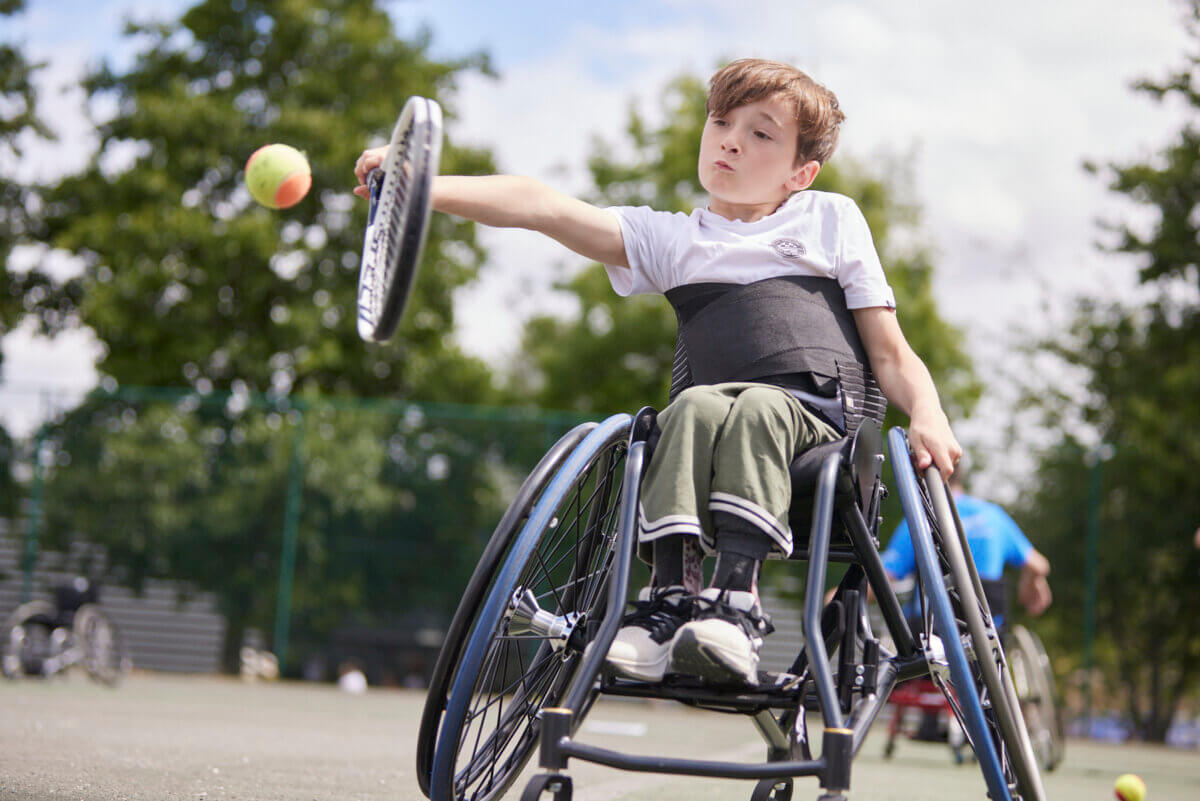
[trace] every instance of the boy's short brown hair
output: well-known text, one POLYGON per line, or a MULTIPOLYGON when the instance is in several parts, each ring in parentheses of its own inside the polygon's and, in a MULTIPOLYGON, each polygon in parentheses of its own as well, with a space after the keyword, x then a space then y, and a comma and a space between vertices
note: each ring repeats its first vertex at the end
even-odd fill
POLYGON ((840 123, 845 119, 835 94, 799 69, 783 63, 759 59, 741 59, 727 65, 714 74, 710 80, 706 110, 708 115, 724 115, 736 108, 780 94, 793 101, 798 128, 796 164, 812 160, 824 164, 833 154, 837 146, 840 123))

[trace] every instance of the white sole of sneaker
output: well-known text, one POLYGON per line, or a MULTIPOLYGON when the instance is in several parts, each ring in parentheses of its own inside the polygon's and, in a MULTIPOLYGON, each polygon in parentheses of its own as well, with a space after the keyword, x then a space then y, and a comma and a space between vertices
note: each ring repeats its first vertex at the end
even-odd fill
POLYGON ((607 668, 620 677, 629 678, 644 682, 653 683, 662 682, 669 662, 669 653, 657 662, 650 664, 625 662, 619 659, 615 659, 610 655, 604 663, 607 668))
MULTIPOLYGON (((627 678, 650 683, 657 683, 662 681, 670 660, 670 651, 666 650, 660 659, 653 662, 634 661, 621 658, 619 654, 615 655, 611 652, 607 655, 603 664, 603 669, 623 678, 627 678)), ((591 651, 592 646, 590 644, 585 654, 591 651)))

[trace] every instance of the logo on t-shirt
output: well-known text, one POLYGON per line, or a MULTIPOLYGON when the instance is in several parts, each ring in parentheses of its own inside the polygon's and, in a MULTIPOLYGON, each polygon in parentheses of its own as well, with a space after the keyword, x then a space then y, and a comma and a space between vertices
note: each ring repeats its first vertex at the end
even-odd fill
POLYGON ((792 238, 782 237, 771 242, 771 246, 780 256, 790 259, 798 259, 802 257, 806 254, 806 247, 799 241, 792 238))

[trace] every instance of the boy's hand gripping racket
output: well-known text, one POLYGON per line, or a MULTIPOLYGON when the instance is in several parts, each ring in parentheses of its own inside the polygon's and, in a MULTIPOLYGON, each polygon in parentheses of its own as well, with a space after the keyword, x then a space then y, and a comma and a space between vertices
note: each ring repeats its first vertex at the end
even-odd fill
POLYGON ((393 334, 401 317, 417 271, 428 227, 432 181, 438 170, 442 137, 442 112, 436 100, 413 96, 405 103, 394 129, 385 162, 368 175, 369 207, 357 296, 357 329, 363 340, 384 342, 393 334))

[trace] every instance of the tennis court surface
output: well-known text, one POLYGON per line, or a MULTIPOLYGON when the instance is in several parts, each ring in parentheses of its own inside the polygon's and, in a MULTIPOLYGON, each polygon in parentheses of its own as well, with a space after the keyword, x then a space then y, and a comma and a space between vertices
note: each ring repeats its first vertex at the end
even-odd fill
MULTIPOLYGON (((414 775, 415 741, 424 697, 420 691, 371 690, 361 695, 344 694, 332 686, 299 683, 247 684, 234 679, 137 673, 114 691, 93 684, 77 673, 57 681, 0 682, 0 799, 56 799, 62 801, 163 801, 167 799, 273 801, 418 801, 423 798, 414 775)), ((766 748, 746 718, 691 710, 671 702, 627 702, 600 700, 585 722, 585 741, 623 750, 679 756, 760 761, 766 748)), ((1070 740, 1065 763, 1045 779, 1051 801, 1099 801, 1112 797, 1112 781, 1123 772, 1138 772, 1148 783, 1147 801, 1194 801, 1200 797, 1200 753, 1152 746, 1103 744, 1070 740)), ((883 723, 879 721, 855 762, 851 797, 863 801, 926 801, 930 799, 985 799, 984 783, 976 765, 954 766, 948 747, 900 740, 893 760, 882 758, 883 723)), ((748 801, 753 783, 627 773, 572 761, 576 801, 748 801)), ((819 795, 815 779, 797 780, 794 801, 810 801, 819 795)), ((520 779, 506 798, 517 800, 524 782, 520 779)))

